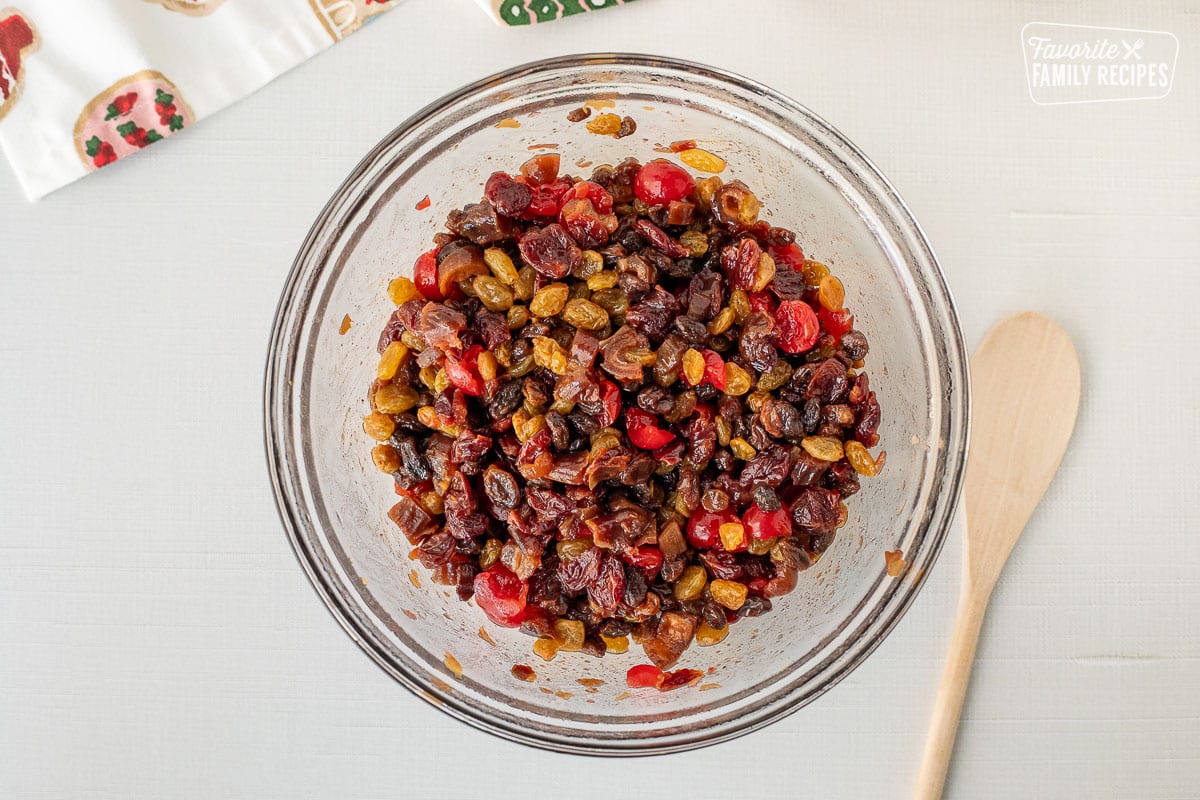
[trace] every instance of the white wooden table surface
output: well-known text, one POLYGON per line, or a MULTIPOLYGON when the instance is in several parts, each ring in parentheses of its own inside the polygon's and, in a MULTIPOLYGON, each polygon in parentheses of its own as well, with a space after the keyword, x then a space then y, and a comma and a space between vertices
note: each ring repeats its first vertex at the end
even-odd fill
POLYGON ((984 635, 947 794, 957 798, 1200 798, 1200 533, 1198 525, 1200 231, 1200 3, 1125 2, 822 4, 785 0, 643 0, 627 8, 522 31, 496 29, 469 0, 411 0, 346 42, 187 133, 30 206, 7 170, 0 170, 0 798, 485 798, 610 796, 903 798, 915 771, 956 596, 961 545, 950 541, 919 600, 884 645, 837 689, 786 721, 731 743, 689 754, 618 762, 553 755, 508 744, 463 726, 411 696, 363 656, 323 608, 296 564, 272 506, 261 442, 261 377, 272 311, 293 254, 326 198, 369 147, 412 111, 460 84, 527 59, 593 49, 644 51, 702 60, 763 80, 810 106, 857 142, 895 183, 927 230, 955 292, 969 346, 999 317, 1028 307, 1054 315, 1074 337, 1082 359, 1085 391, 1073 446, 998 588, 984 635), (1181 43, 1174 90, 1160 101, 1041 107, 1030 101, 1017 35, 1030 20, 1171 30, 1181 43))

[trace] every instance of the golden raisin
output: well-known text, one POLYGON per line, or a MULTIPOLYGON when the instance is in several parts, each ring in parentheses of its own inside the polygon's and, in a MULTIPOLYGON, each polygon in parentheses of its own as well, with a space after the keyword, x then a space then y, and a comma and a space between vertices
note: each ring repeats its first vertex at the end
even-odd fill
POLYGON ((732 396, 738 396, 747 393, 750 389, 752 380, 750 375, 741 366, 731 361, 725 363, 725 376, 726 384, 725 393, 732 396))
POLYGON ((725 160, 705 150, 697 148, 692 148, 679 153, 680 161, 701 172, 720 173, 727 167, 725 160))
POLYGON ((433 380, 432 390, 434 394, 440 394, 448 388, 450 383, 448 375, 444 368, 439 368, 435 374, 433 380))
POLYGON ((443 497, 433 490, 422 493, 417 499, 418 504, 431 515, 439 515, 444 513, 444 502, 443 497))
POLYGON ((413 332, 406 330, 402 332, 400 341, 408 348, 410 352, 419 352, 425 349, 425 343, 413 332))
POLYGON ((698 646, 709 646, 714 645, 722 641, 728 635, 729 629, 728 625, 719 629, 711 627, 707 622, 702 622, 698 627, 695 634, 695 639, 698 646))
POLYGON ((598 291, 611 288, 617 285, 618 279, 617 273, 613 271, 601 271, 596 273, 587 279, 587 288, 592 291, 598 291))
POLYGON ((557 375, 564 375, 567 370, 567 353, 555 340, 548 337, 541 336, 533 338, 534 360, 537 365, 549 370, 557 375))
POLYGON ((619 654, 627 652, 629 648, 629 640, 627 636, 611 637, 605 636, 601 633, 601 638, 604 642, 606 646, 606 653, 610 653, 619 654))
POLYGON ((389 297, 394 304, 398 306, 412 300, 423 300, 423 297, 412 280, 406 277, 401 276, 394 279, 389 283, 387 291, 389 297))
POLYGON ((707 323, 707 330, 710 335, 717 335, 725 333, 733 324, 735 316, 733 309, 729 306, 721 310, 712 320, 707 323))
POLYGON ((718 579, 711 582, 709 589, 713 599, 718 603, 726 608, 736 611, 744 605, 748 592, 746 585, 737 581, 718 579))
POLYGON ((745 402, 747 407, 753 411, 758 411, 767 398, 768 399, 770 395, 766 392, 762 391, 755 391, 748 395, 745 402))
POLYGON ((588 300, 577 298, 568 301, 562 311, 562 317, 563 321, 577 328, 593 331, 601 330, 607 325, 609 320, 608 313, 602 307, 588 300))
POLYGON ((687 231, 680 235, 679 240, 680 244, 687 248, 691 257, 696 258, 700 257, 706 254, 708 250, 708 236, 702 232, 696 231, 687 231))
POLYGON ((725 550, 730 551, 734 551, 743 545, 745 538, 745 533, 744 526, 739 522, 729 522, 720 524, 718 531, 720 539, 725 550))
POLYGON ((844 448, 846 459, 857 473, 869 477, 875 476, 878 471, 876 460, 865 446, 858 441, 852 440, 845 443, 844 448))
POLYGON ((801 439, 801 447, 810 455, 822 461, 835 462, 841 460, 845 454, 842 441, 836 438, 827 436, 809 436, 801 439))
POLYGON ((381 471, 390 474, 395 472, 400 469, 401 463, 400 457, 397 451, 389 445, 385 444, 378 444, 372 450, 372 459, 377 468, 381 471))
POLYGON ((725 447, 729 445, 731 436, 731 427, 729 422, 722 417, 717 416, 715 422, 717 441, 720 446, 725 447))
POLYGON ((586 126, 590 133, 601 135, 612 135, 618 133, 621 128, 621 119, 618 115, 610 113, 603 113, 588 121, 586 126))
POLYGON ((513 286, 513 291, 516 298, 521 301, 528 301, 533 296, 536 279, 536 273, 532 267, 527 266, 520 269, 516 283, 513 286))
POLYGON ((751 291, 758 292, 764 291, 774 278, 776 271, 776 265, 774 259, 766 252, 760 254, 759 263, 757 267, 751 291))
POLYGON ((570 651, 578 651, 582 649, 585 636, 585 627, 582 621, 563 619, 559 618, 553 623, 554 635, 559 645, 559 650, 570 651))
POLYGON ((695 386, 700 383, 704 375, 706 365, 704 357, 701 353, 693 348, 689 348, 683 355, 682 360, 682 370, 685 378, 689 385, 695 386))
POLYGON ((509 288, 515 285, 518 279, 518 272, 510 256, 503 249, 492 247, 485 250, 483 256, 485 263, 496 278, 509 288))
POLYGON ((572 273, 582 280, 587 280, 602 270, 604 266, 603 256, 599 252, 589 249, 582 251, 582 259, 579 267, 572 273))
POLYGON ((497 377, 498 371, 498 362, 496 357, 491 351, 484 351, 478 355, 477 363, 477 367, 480 377, 485 381, 493 380, 497 377))
POLYGON ((534 642, 533 649, 534 653, 546 661, 551 661, 556 655, 559 648, 558 642, 552 638, 539 638, 534 642))
POLYGON ((826 310, 835 311, 842 309, 844 302, 844 288, 841 282, 836 276, 827 275, 821 279, 818 287, 817 296, 819 302, 826 310))
POLYGON ((642 366, 653 366, 657 360, 657 354, 653 351, 646 348, 632 348, 621 355, 622 360, 642 366))
POLYGON ((505 312, 512 307, 514 298, 512 290, 497 278, 490 276, 477 276, 471 283, 478 298, 488 310, 505 312))
POLYGON ((367 435, 378 441, 386 441, 394 432, 396 426, 394 421, 389 415, 376 412, 366 416, 363 421, 363 428, 367 435))
POLYGON ((754 555, 765 555, 769 553, 774 546, 779 541, 779 537, 773 537, 769 539, 758 539, 751 537, 748 547, 748 552, 754 555))
POLYGON ((770 372, 762 375, 759 379, 756 387, 759 392, 769 392, 781 387, 789 382, 793 374, 793 367, 786 361, 780 360, 770 372))
POLYGON ((695 193, 700 206, 702 210, 706 210, 711 207, 713 197, 716 191, 723 185, 723 181, 719 177, 711 176, 710 177, 697 180, 695 193))
POLYGON ((490 537, 485 543, 479 558, 479 565, 482 570, 486 570, 492 567, 498 561, 502 549, 502 545, 500 541, 490 537))
POLYGON ((554 283, 541 288, 534 294, 529 306, 531 313, 539 317, 547 317, 556 315, 561 312, 569 296, 570 288, 564 283, 554 283))
POLYGON ((745 439, 741 437, 730 438, 729 447, 735 458, 746 461, 754 458, 757 453, 756 449, 745 439))
POLYGON ((685 568, 682 574, 673 587, 673 593, 676 600, 682 602, 695 599, 700 597, 707 582, 707 573, 703 566, 692 565, 685 568))
POLYGON ((530 321, 530 315, 527 308, 522 305, 514 305, 508 310, 507 317, 507 323, 510 330, 515 330, 523 327, 530 321))
POLYGON ((432 406, 422 406, 417 411, 417 417, 419 422, 429 428, 436 429, 440 426, 440 420, 435 410, 432 406))
POLYGON ((377 369, 377 378, 382 381, 390 381, 395 375, 408 353, 408 347, 399 341, 392 341, 381 356, 377 369))
POLYGON ((801 271, 806 283, 811 286, 818 286, 823 278, 829 275, 830 271, 823 263, 809 259, 805 259, 801 271))
POLYGON ((749 317, 751 310, 746 292, 741 289, 737 289, 730 293, 729 307, 733 310, 735 319, 738 323, 742 323, 749 317))
POLYGON ((376 411, 385 414, 392 415, 404 413, 410 410, 416 405, 418 398, 417 392, 412 387, 393 384, 387 384, 380 387, 374 397, 374 404, 376 411))
POLYGON ((556 552, 560 560, 570 560, 580 555, 592 547, 592 541, 585 539, 568 540, 560 541, 556 544, 556 552))

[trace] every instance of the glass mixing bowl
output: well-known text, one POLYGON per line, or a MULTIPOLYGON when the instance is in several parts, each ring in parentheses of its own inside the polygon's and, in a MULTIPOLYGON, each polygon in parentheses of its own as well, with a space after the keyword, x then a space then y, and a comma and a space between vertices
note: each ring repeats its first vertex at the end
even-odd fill
POLYGON ((336 620, 381 667, 416 694, 471 725, 523 743, 581 754, 632 755, 687 749, 735 737, 791 713, 832 687, 878 646, 912 601, 943 544, 959 492, 967 443, 968 385, 961 335, 949 294, 928 242, 892 186, 852 144, 803 106, 757 83, 701 65, 645 56, 601 54, 547 60, 515 68, 457 91, 412 116, 367 155, 324 208, 297 257, 278 306, 265 380, 266 449, 279 512, 301 564, 336 620), (373 467, 361 422, 377 358, 375 340, 393 308, 384 291, 391 277, 409 272, 450 209, 477 200, 489 173, 514 169, 529 157, 532 145, 557 143, 566 173, 587 174, 573 162, 614 163, 632 155, 644 161, 658 156, 654 146, 690 137, 729 161, 724 179, 742 178, 763 199, 765 219, 793 229, 807 254, 830 265, 846 284, 846 303, 872 345, 867 368, 883 409, 882 440, 888 467, 851 499, 849 520, 830 549, 766 615, 738 622, 716 647, 690 647, 678 666, 713 670, 698 687, 625 694, 625 670, 647 660, 635 644, 627 654, 595 658, 571 652, 545 663, 531 651, 533 638, 489 623, 474 603, 460 603, 449 588, 432 584, 385 513, 394 501, 391 482, 373 467), (566 119, 571 108, 602 99, 638 121, 637 133, 624 139, 595 135, 566 119), (885 571, 885 550, 901 550, 907 565, 898 578, 885 571), (528 684, 509 674, 513 664, 531 664, 538 678, 528 684), (461 679, 444 664, 448 653, 462 665, 461 679), (579 677, 605 681, 588 693, 579 677), (432 206, 414 209, 427 194, 432 206), (339 332, 347 314, 354 325, 339 332))

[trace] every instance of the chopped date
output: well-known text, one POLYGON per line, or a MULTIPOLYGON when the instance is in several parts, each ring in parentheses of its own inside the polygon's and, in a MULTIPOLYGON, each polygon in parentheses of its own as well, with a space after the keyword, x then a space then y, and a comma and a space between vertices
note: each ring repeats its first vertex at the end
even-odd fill
MULTIPOLYGON (((580 179, 560 174, 560 155, 541 152, 512 172, 494 172, 482 188, 482 199, 451 211, 429 250, 417 258, 411 285, 398 278, 389 284, 389 297, 401 301, 386 321, 376 344, 383 361, 368 391, 373 461, 393 479, 397 500, 387 513, 433 581, 475 600, 491 621, 599 657, 617 637, 633 635, 653 664, 632 669, 630 682, 666 689, 694 681, 700 672, 671 669, 701 629, 704 642, 735 620, 768 612, 773 599, 794 590, 808 565, 831 545, 873 457, 863 448, 877 445, 882 409, 862 367, 870 346, 844 303, 846 291, 825 265, 807 259, 793 231, 760 221, 761 202, 747 185, 708 175, 699 180, 672 161, 624 161, 580 179), (808 437, 835 439, 816 448, 808 437)), ((620 137, 637 127, 628 116, 609 131, 620 137)), ((569 115, 576 122, 591 114, 585 107, 569 115)))

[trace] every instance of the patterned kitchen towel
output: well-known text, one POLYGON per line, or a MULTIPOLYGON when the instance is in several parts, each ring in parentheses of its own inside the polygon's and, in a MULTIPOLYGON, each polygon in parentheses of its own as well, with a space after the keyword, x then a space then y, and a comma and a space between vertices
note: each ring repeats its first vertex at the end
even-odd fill
MULTIPOLYGON (((31 201, 181 130, 265 85, 269 81, 362 27, 404 0, 13 0, 15 7, 4 7, 0 0, 0 146, 31 201)), ((627 0, 483 0, 484 7, 498 23, 527 24, 621 4, 627 0)))
POLYGON ((618 6, 635 0, 476 0, 484 9, 490 11, 498 22, 511 26, 526 25, 550 21, 571 15, 618 6))

